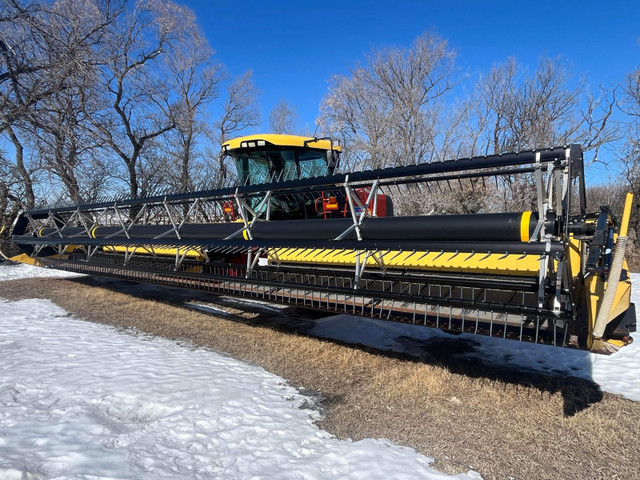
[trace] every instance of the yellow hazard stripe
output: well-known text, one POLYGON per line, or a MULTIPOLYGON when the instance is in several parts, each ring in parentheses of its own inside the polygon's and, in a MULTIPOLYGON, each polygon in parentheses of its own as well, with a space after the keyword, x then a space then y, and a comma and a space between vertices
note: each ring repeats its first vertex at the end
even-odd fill
MULTIPOLYGON (((388 268, 400 268, 404 270, 433 271, 464 272, 509 275, 529 275, 538 274, 540 264, 539 255, 530 255, 494 253, 487 255, 487 252, 465 253, 454 251, 415 252, 409 251, 388 251, 367 257, 367 266, 374 268, 381 264, 388 268)), ((270 250, 269 254, 273 259, 284 263, 307 264, 330 266, 354 266, 358 256, 361 263, 364 259, 362 253, 351 250, 347 252, 342 249, 329 250, 325 249, 293 249, 281 248, 270 250)))
POLYGON ((522 242, 529 242, 530 238, 529 228, 530 220, 532 212, 530 211, 526 211, 522 213, 520 229, 521 239, 522 242))

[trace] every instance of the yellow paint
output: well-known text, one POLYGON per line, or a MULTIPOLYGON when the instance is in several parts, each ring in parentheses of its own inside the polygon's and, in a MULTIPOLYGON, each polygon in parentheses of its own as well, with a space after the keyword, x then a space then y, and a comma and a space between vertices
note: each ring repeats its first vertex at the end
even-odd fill
MULTIPOLYGON (((103 245, 103 251, 110 253, 130 253, 135 250, 136 253, 165 256, 171 256, 175 257, 176 253, 176 248, 169 248, 150 245, 130 247, 111 245, 103 245)), ((189 249, 179 248, 179 255, 181 256, 187 251, 185 257, 201 259, 203 256, 199 250, 195 249, 189 249)), ((90 230, 90 236, 93 238, 97 238, 96 233, 99 227, 97 226, 90 230)))
POLYGON ((582 267, 582 241, 575 239, 574 235, 570 234, 569 238, 568 247, 568 258, 569 276, 574 279, 581 271, 582 267))
MULTIPOLYGON (((590 275, 586 280, 587 303, 588 319, 588 348, 591 348, 592 338, 592 333, 595 327, 597 316, 608 282, 603 280, 600 275, 590 275)), ((631 301, 631 281, 628 273, 626 280, 620 280, 616 289, 613 305, 606 323, 608 323, 624 312, 630 307, 631 301)), ((623 272, 629 272, 627 261, 623 261, 623 272)))
MULTIPOLYGON (((382 257, 382 263, 388 268, 435 271, 481 273, 512 275, 537 275, 540 264, 538 255, 529 255, 511 254, 507 255, 495 253, 489 255, 485 252, 474 253, 464 252, 429 252, 425 256, 425 252, 405 252, 391 251, 379 253, 376 257, 382 257)), ((313 264, 331 266, 353 266, 356 262, 356 252, 351 251, 312 249, 287 249, 281 248, 271 250, 270 256, 286 263, 313 264)), ((376 259, 369 255, 366 265, 374 268, 377 264, 376 259)), ((364 260, 364 254, 360 253, 360 260, 364 260)))
POLYGON ((628 224, 629 224, 630 216, 632 208, 633 194, 628 192, 625 199, 625 202, 619 235, 622 236, 627 236, 628 224))
MULTIPOLYGON (((625 311, 630 307, 631 299, 631 281, 628 274, 626 280, 620 280, 617 287, 613 305, 609 316, 609 320, 612 320, 625 311)), ((625 259, 623 266, 623 270, 629 271, 628 266, 625 259)))
POLYGON ((259 134, 241 137, 230 140, 224 143, 221 148, 225 151, 229 151, 241 148, 247 148, 242 144, 245 142, 251 142, 260 140, 264 140, 268 144, 287 147, 305 147, 327 150, 333 150, 341 152, 342 150, 341 146, 335 144, 332 146, 330 141, 326 140, 318 140, 310 142, 305 145, 305 141, 309 140, 313 140, 313 137, 308 137, 291 135, 269 134, 259 134))
POLYGON ((621 348, 626 345, 623 341, 613 339, 609 339, 605 342, 620 348, 621 348))
MULTIPOLYGON (((110 253, 131 253, 135 249, 137 253, 153 255, 153 254, 161 256, 171 256, 175 257, 177 248, 173 248, 159 247, 150 245, 146 246, 129 247, 108 245, 103 247, 103 251, 110 253)), ((202 258, 203 256, 199 250, 193 249, 188 249, 180 248, 179 251, 179 255, 189 258, 202 258)))
POLYGON ((529 229, 530 218, 532 213, 531 211, 526 211, 522 213, 520 229, 521 237, 521 242, 529 242, 530 238, 529 229))
POLYGON ((40 266, 39 262, 36 261, 36 260, 24 253, 10 258, 11 261, 27 264, 31 265, 40 266))
POLYGON ((595 327, 597 316, 604 292, 606 288, 606 282, 602 279, 600 275, 593 275, 593 274, 586 278, 585 284, 587 299, 586 303, 588 315, 588 348, 591 348, 592 337, 592 333, 595 327))

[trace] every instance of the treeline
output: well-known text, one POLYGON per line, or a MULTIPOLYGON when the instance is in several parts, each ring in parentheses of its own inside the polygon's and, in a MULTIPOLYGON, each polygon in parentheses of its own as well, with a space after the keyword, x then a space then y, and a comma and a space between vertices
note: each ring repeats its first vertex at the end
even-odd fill
POLYGON ((256 91, 250 71, 236 78, 229 78, 223 65, 216 62, 212 50, 197 24, 193 12, 185 6, 166 0, 64 0, 48 1, 2 0, 0 9, 0 133, 3 139, 0 166, 0 215, 10 216, 19 208, 30 208, 41 202, 51 203, 61 198, 77 202, 115 193, 139 197, 160 188, 188 191, 204 178, 211 187, 222 182, 215 146, 246 128, 258 124, 260 118, 256 91))
MULTIPOLYGON (((592 90, 586 80, 576 80, 567 61, 560 58, 540 58, 536 66, 521 65, 514 57, 495 64, 490 71, 474 76, 460 75, 456 69, 456 52, 445 39, 426 32, 407 48, 388 47, 374 50, 345 76, 334 76, 323 102, 319 121, 324 131, 340 139, 347 147, 347 168, 359 169, 425 162, 579 143, 584 147, 586 163, 601 162, 600 155, 605 150, 609 171, 614 173, 613 179, 601 179, 588 189, 589 211, 597 211, 601 205, 610 205, 616 214, 621 215, 625 192, 632 191, 635 195, 630 236, 637 240, 640 223, 640 68, 628 73, 618 84, 592 90)), ((394 200, 405 213, 470 213, 509 210, 535 209, 533 179, 523 175, 518 178, 506 178, 499 182, 465 181, 452 190, 411 191, 411 186, 394 200)), ((640 250, 637 245, 629 253, 640 250)))
MULTIPOLYGON (((221 142, 260 123, 258 96, 249 72, 231 79, 217 61, 190 8, 167 0, 3 0, 0 9, 0 130, 3 139, 0 166, 0 220, 5 224, 19 209, 62 200, 77 202, 117 194, 140 196, 163 189, 176 191, 221 186, 225 181, 217 156, 221 142)), ((470 74, 459 71, 455 51, 444 38, 426 32, 407 47, 375 48, 346 74, 333 77, 321 104, 316 132, 334 137, 345 146, 342 170, 355 170, 578 143, 583 144, 589 162, 600 161, 600 154, 616 163, 610 167, 618 175, 611 183, 590 189, 589 196, 594 208, 605 203, 619 205, 624 191, 638 193, 632 229, 640 228, 637 211, 640 200, 640 68, 630 73, 617 84, 592 88, 586 80, 578 80, 566 59, 541 57, 536 65, 523 65, 513 58, 503 59, 486 72, 470 74)), ((498 183, 466 181, 457 192, 434 195, 409 191, 397 198, 399 211, 410 213, 493 211, 502 208, 530 208, 533 192, 526 177, 498 183)), ((268 115, 274 133, 300 133, 296 108, 283 99, 268 115)))

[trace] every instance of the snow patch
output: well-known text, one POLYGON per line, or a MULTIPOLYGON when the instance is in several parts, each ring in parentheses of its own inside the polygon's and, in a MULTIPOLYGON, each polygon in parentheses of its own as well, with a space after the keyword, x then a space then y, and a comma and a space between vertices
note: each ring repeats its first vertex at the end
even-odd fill
POLYGON ((216 306, 192 302, 185 302, 184 306, 191 309, 201 311, 205 313, 217 315, 229 316, 230 313, 222 309, 214 307, 216 306))
POLYGON ((83 274, 74 273, 50 268, 46 268, 25 264, 6 263, 0 265, 0 281, 4 281, 29 278, 70 278, 84 276, 83 274))
POLYGON ((314 422, 321 417, 311 398, 299 393, 282 379, 259 368, 208 350, 182 346, 169 340, 144 336, 71 318, 64 310, 45 300, 0 301, 0 478, 188 478, 443 479, 481 479, 475 471, 449 477, 430 468, 431 459, 411 449, 395 445, 386 440, 342 441, 317 428, 314 422))

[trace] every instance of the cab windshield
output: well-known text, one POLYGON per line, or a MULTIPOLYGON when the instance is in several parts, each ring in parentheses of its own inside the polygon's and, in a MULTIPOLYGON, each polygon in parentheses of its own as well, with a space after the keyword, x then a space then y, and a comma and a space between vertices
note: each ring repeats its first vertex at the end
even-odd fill
POLYGON ((327 163, 327 154, 325 150, 317 150, 305 148, 288 148, 282 149, 247 150, 233 154, 236 164, 241 185, 259 184, 271 182, 310 178, 329 174, 327 163))

